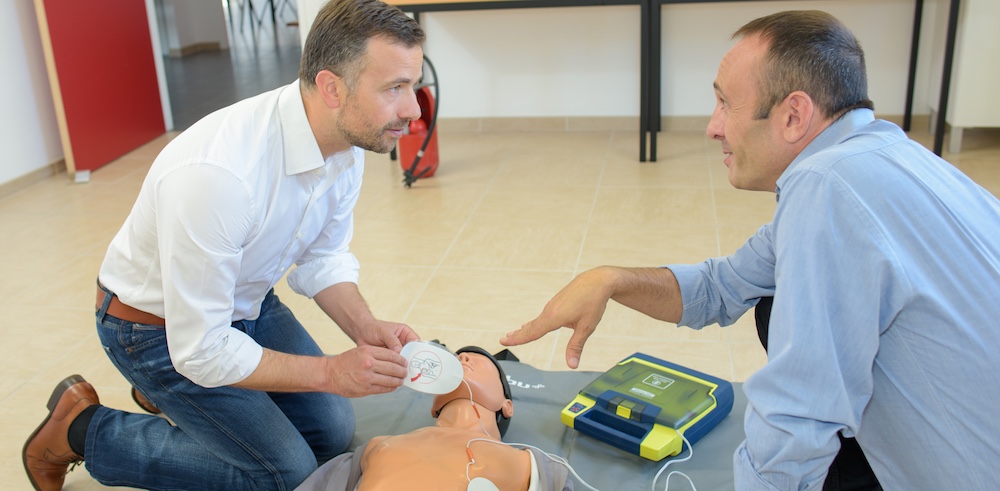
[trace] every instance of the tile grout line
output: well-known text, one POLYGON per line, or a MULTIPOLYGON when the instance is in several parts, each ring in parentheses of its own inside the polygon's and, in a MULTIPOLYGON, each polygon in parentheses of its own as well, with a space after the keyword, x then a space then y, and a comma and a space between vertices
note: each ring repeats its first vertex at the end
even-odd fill
MULTIPOLYGON (((608 164, 610 149, 614 141, 615 131, 613 130, 608 133, 603 159, 602 157, 601 168, 595 188, 591 205, 572 274, 574 278, 581 273, 579 270, 583 252, 589 233, 606 169, 608 164)), ((556 351, 563 333, 563 328, 556 330, 556 334, 552 348, 549 354, 548 364, 546 369, 553 369, 556 351)))
MULTIPOLYGON (((492 188, 505 164, 509 161, 509 157, 504 159, 502 164, 497 167, 490 181, 486 186, 478 200, 466 216, 461 226, 444 252, 436 265, 432 267, 432 271, 415 296, 414 300, 407 309, 402 318, 404 322, 408 321, 410 315, 424 293, 433 279, 442 268, 443 263, 450 253, 473 216, 478 209, 485 198, 492 188)), ((512 144, 515 146, 523 140, 523 133, 519 133, 517 140, 512 144)))

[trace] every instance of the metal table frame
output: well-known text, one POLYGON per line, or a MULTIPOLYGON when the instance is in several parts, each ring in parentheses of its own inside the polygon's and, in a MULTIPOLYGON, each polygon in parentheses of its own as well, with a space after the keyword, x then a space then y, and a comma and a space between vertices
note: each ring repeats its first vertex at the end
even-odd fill
MULTIPOLYGON (((662 17, 662 4, 718 3, 761 0, 486 0, 482 1, 412 0, 388 0, 394 5, 406 12, 413 13, 418 22, 420 13, 426 12, 567 7, 625 5, 639 5, 640 11, 640 162, 647 162, 647 145, 649 150, 649 161, 657 161, 657 135, 660 130, 661 123, 662 17)), ((942 151, 954 55, 960 0, 950 0, 941 88, 936 120, 933 152, 940 156, 942 151)), ((903 129, 908 132, 911 126, 913 101, 920 33, 924 0, 915 0, 915 7, 903 124, 903 129)))

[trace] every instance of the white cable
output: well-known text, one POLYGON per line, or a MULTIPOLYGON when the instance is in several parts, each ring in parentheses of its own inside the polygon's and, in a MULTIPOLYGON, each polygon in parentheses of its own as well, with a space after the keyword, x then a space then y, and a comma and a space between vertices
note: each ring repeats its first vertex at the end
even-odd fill
MULTIPOLYGON (((463 379, 462 382, 466 384, 470 394, 470 398, 469 399, 471 404, 475 410, 478 418, 479 416, 478 409, 475 409, 475 402, 473 399, 473 393, 470 385, 467 381, 463 379)), ((481 428, 488 436, 492 436, 482 423, 482 419, 480 417, 479 422, 481 428)), ((468 443, 467 446, 468 448, 468 443)))
MULTIPOLYGON (((511 443, 494 440, 485 427, 480 419, 479 423, 485 434, 492 438, 474 438, 469 440, 466 445, 466 449, 470 450, 471 443, 475 441, 481 441, 514 447, 517 446, 536 450, 558 464, 563 466, 583 485, 587 488, 593 491, 601 491, 587 483, 564 458, 557 455, 551 454, 537 447, 528 444, 520 443, 511 443)), ((688 461, 693 457, 693 448, 684 435, 680 434, 683 441, 688 447, 689 453, 685 458, 671 460, 664 464, 654 477, 651 487, 652 491, 655 491, 655 484, 660 475, 670 464, 688 461)), ((672 471, 667 476, 664 491, 667 491, 670 479, 674 474, 678 474, 684 477, 690 484, 693 491, 697 491, 697 489, 689 476, 679 471, 672 471)), ((471 483, 471 478, 469 472, 471 465, 475 462, 470 453, 470 461, 466 465, 466 477, 471 483)), ((463 379, 462 381, 466 384, 470 394, 470 402, 475 407, 475 403, 473 399, 471 387, 468 382, 463 379)))
MULTIPOLYGON (((690 460, 693 456, 693 447, 683 434, 679 433, 683 441, 687 446, 689 451, 687 456, 682 459, 673 459, 665 463, 656 474, 651 484, 651 491, 655 491, 655 484, 662 472, 671 464, 683 462, 690 460)), ((693 491, 697 491, 697 489, 689 476, 682 472, 678 471, 673 471, 668 473, 664 487, 664 491, 667 491, 669 485, 670 477, 676 474, 683 476, 689 483, 693 491)))
MULTIPOLYGON (((465 473, 467 479, 471 484, 470 469, 471 465, 475 463, 475 460, 472 455, 470 446, 472 442, 477 440, 494 442, 494 440, 482 438, 475 438, 468 441, 466 445, 467 453, 468 451, 470 460, 466 465, 465 473)), ((469 396, 470 402, 476 412, 478 418, 478 422, 481 428, 487 436, 492 437, 489 432, 485 427, 479 414, 477 409, 475 409, 475 403, 473 399, 473 393, 470 384, 463 378, 462 382, 465 383, 469 391, 470 397, 469 396)))
POLYGON ((698 491, 690 477, 684 473, 680 471, 675 471, 668 473, 665 484, 664 491, 668 490, 670 478, 675 474, 679 475, 683 477, 687 480, 691 487, 693 491, 698 491))

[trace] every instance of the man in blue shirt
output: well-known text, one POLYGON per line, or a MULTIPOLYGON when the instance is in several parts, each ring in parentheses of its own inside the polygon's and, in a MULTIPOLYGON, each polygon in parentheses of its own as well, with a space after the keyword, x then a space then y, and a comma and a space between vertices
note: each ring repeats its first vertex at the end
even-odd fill
POLYGON ((867 93, 863 53, 854 36, 836 19, 820 11, 782 12, 750 22, 733 35, 738 41, 722 61, 714 84, 717 102, 707 133, 721 143, 730 183, 740 189, 776 192, 778 203, 774 218, 732 255, 696 264, 643 269, 602 267, 582 273, 557 294, 538 317, 500 340, 505 346, 525 343, 563 326, 574 329, 566 354, 568 366, 577 368, 584 343, 600 321, 609 298, 661 320, 697 328, 714 323, 728 326, 764 297, 774 296, 767 337, 768 363, 747 380, 746 440, 733 455, 737 490, 821 489, 840 444, 839 435, 856 438, 883 489, 994 489, 1000 478, 1000 427, 993 416, 1000 402, 998 370, 1000 303, 992 298, 1000 289, 1000 201, 960 172, 913 141, 892 123, 875 120, 867 93))

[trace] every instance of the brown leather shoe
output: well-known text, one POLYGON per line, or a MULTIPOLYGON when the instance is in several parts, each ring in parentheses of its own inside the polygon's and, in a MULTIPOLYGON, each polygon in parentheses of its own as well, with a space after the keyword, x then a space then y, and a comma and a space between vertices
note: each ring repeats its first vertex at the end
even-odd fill
POLYGON ((71 464, 75 465, 83 461, 82 457, 71 450, 68 439, 69 427, 76 417, 86 408, 99 403, 99 399, 94 387, 79 375, 73 375, 61 381, 54 390, 48 402, 49 414, 27 440, 23 449, 22 456, 25 469, 32 484, 37 491, 57 491, 61 489, 71 464))
POLYGON ((155 415, 160 414, 162 411, 142 394, 139 390, 132 386, 131 391, 131 395, 135 403, 142 409, 148 413, 155 415))

